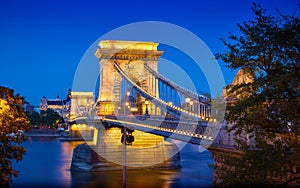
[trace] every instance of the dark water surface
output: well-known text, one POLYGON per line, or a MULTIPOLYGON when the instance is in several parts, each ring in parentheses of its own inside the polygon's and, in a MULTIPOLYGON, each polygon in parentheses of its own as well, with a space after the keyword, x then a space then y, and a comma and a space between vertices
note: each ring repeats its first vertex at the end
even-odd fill
MULTIPOLYGON (((74 147, 84 142, 60 142, 58 138, 42 137, 38 137, 36 138, 29 138, 24 144, 27 151, 22 161, 14 165, 16 169, 20 171, 19 176, 13 180, 12 187, 85 187, 122 187, 122 171, 92 172, 71 172, 70 167, 73 149, 74 147)), ((213 179, 213 170, 208 165, 213 163, 213 162, 208 151, 198 152, 199 147, 195 145, 189 144, 181 151, 181 162, 182 168, 178 170, 173 170, 169 171, 165 170, 127 170, 127 187, 129 188, 152 187, 171 188, 180 187, 211 187, 213 179)))

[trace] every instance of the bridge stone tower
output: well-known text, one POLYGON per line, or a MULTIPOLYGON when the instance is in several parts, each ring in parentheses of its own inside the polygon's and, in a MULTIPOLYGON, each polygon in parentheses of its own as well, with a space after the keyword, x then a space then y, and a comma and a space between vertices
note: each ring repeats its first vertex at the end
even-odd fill
MULTIPOLYGON (((122 78, 115 69, 114 64, 117 63, 128 75, 132 80, 144 89, 149 93, 158 97, 158 86, 157 82, 152 80, 149 74, 144 67, 144 63, 145 63, 154 70, 157 71, 158 59, 162 55, 163 51, 158 51, 157 49, 158 43, 150 42, 128 41, 108 40, 104 40, 99 42, 100 49, 99 47, 94 55, 99 59, 100 67, 100 85, 98 102, 100 103, 100 115, 107 115, 116 114, 120 108, 120 85, 122 78)), ((134 97, 136 97, 136 106, 141 114, 145 105, 143 99, 138 95, 134 97)))

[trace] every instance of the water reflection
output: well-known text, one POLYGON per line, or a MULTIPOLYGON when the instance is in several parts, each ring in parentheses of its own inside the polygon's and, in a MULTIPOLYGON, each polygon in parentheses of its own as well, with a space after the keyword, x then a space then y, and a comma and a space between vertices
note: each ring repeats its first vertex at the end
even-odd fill
MULTIPOLYGON (((94 172, 71 172, 70 168, 73 150, 77 145, 83 142, 60 142, 58 138, 53 138, 41 137, 39 138, 31 138, 23 144, 27 151, 22 161, 14 165, 15 168, 20 171, 19 177, 14 179, 12 187, 122 187, 122 171, 94 172)), ((199 153, 199 146, 188 144, 181 152, 181 162, 182 168, 179 170, 170 171, 166 170, 127 170, 127 187, 160 187, 164 188, 175 187, 212 187, 213 171, 208 165, 213 163, 213 162, 208 151, 199 153)))
MULTIPOLYGON (((127 187, 133 188, 148 187, 162 187, 167 188, 171 187, 172 181, 178 175, 179 171, 158 171, 136 170, 128 170, 127 173, 127 182, 126 180, 127 187)), ((122 187, 122 171, 109 171, 107 172, 95 172, 91 173, 85 172, 71 172, 72 182, 72 187, 122 187)))
MULTIPOLYGON (((84 143, 82 142, 66 142, 62 143, 62 144, 60 152, 63 154, 61 165, 62 166, 58 166, 59 168, 59 170, 57 171, 61 172, 61 175, 63 179, 67 180, 71 180, 70 170, 70 163, 72 159, 73 149, 78 145, 84 143)), ((70 181, 66 181, 68 182, 64 185, 67 187, 70 187, 71 185, 70 181)))

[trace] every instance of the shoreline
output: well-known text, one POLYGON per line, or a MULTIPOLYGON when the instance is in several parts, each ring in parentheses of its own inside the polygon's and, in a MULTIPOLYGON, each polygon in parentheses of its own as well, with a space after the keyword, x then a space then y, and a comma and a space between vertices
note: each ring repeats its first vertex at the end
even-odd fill
POLYGON ((32 129, 23 133, 27 136, 25 137, 60 137, 62 134, 62 132, 55 129, 32 129))
POLYGON ((25 134, 27 138, 28 137, 61 137, 61 135, 55 135, 41 134, 36 134, 32 135, 28 134, 25 134))
POLYGON ((63 142, 74 141, 84 141, 86 140, 82 137, 75 136, 77 137, 75 137, 67 135, 64 134, 64 131, 60 131, 52 129, 32 129, 32 130, 25 132, 25 136, 29 138, 30 137, 46 137, 57 138, 61 141, 63 142))

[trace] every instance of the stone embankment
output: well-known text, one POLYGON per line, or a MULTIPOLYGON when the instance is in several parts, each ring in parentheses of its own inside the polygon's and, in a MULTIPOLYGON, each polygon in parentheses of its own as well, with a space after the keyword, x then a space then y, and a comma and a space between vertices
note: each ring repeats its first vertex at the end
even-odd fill
POLYGON ((25 135, 28 137, 36 137, 45 136, 50 137, 48 136, 53 137, 57 137, 61 136, 61 131, 54 129, 32 129, 30 130, 25 132, 25 135))

